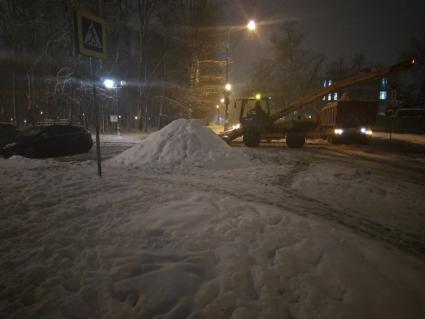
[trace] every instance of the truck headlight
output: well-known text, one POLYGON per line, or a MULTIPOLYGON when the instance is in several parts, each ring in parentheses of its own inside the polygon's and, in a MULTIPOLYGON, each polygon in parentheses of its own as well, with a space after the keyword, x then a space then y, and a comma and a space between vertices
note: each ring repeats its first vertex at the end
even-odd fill
POLYGON ((372 135, 372 133, 373 135, 372 130, 362 127, 360 130, 362 134, 368 135, 372 135))
POLYGON ((344 130, 342 129, 334 129, 334 134, 338 135, 342 135, 344 132, 344 130))

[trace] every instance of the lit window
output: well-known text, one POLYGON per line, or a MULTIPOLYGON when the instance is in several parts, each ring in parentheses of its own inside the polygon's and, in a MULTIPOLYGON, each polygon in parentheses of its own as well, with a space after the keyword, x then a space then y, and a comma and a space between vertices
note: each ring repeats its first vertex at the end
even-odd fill
POLYGON ((332 94, 330 94, 332 93, 328 94, 328 101, 331 101, 332 99, 332 94))
POLYGON ((327 87, 327 80, 324 80, 323 85, 323 87, 327 87))
POLYGON ((333 100, 337 101, 338 99, 338 93, 334 93, 333 96, 333 100))
POLYGON ((383 88, 387 87, 388 83, 388 79, 384 77, 383 79, 382 77, 381 83, 382 87, 385 87, 383 88))
POLYGON ((328 86, 332 86, 332 80, 328 80, 328 86))
POLYGON ((387 98, 387 91, 380 91, 379 94, 379 100, 386 100, 387 98))

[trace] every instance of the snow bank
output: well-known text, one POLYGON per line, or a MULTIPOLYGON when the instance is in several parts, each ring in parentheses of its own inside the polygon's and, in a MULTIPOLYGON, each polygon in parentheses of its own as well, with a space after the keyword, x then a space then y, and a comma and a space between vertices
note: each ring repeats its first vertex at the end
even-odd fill
POLYGON ((110 160, 109 163, 113 166, 125 166, 135 168, 143 166, 148 166, 172 168, 181 167, 203 167, 216 169, 238 167, 247 162, 246 155, 237 150, 233 150, 215 134, 198 120, 191 120, 179 119, 171 123, 159 131, 151 134, 139 144, 126 151, 110 160))

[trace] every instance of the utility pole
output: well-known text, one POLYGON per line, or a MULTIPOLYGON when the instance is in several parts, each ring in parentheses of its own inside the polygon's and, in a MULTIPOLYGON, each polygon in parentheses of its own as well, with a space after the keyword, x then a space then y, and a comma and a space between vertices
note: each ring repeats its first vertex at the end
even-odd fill
POLYGON ((224 94, 225 101, 224 122, 224 131, 227 131, 228 127, 229 107, 229 99, 231 87, 229 83, 229 61, 230 57, 229 56, 230 36, 230 29, 227 30, 226 49, 225 69, 225 73, 224 94))

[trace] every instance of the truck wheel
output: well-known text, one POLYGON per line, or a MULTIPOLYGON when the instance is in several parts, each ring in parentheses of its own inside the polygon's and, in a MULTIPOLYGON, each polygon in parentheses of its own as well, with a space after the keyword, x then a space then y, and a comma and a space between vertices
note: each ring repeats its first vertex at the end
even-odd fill
POLYGON ((335 144, 340 144, 340 140, 334 136, 332 135, 328 135, 327 138, 327 142, 330 144, 337 145, 335 144))
POLYGON ((302 148, 305 143, 305 134, 301 132, 288 132, 286 136, 286 143, 289 148, 302 148))
POLYGON ((258 131, 254 130, 246 130, 248 131, 244 132, 243 139, 244 144, 248 147, 255 147, 259 145, 261 138, 261 137, 258 131))

